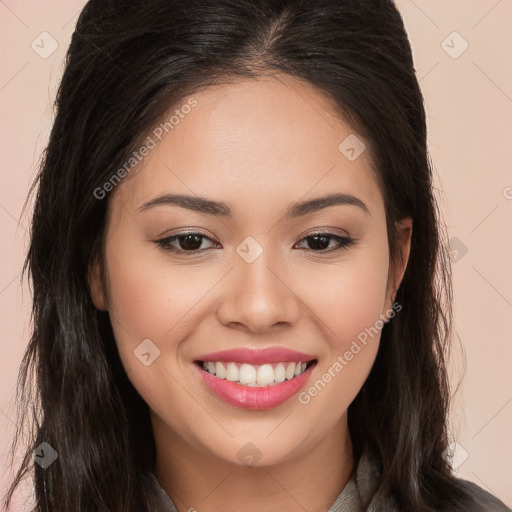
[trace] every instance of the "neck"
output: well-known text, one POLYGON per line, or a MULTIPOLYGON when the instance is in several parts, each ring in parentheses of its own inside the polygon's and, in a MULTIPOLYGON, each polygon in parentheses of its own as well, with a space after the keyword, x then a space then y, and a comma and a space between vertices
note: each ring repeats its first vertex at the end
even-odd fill
POLYGON ((247 510, 247 504, 251 503, 251 510, 258 509, 274 512, 286 510, 307 510, 311 512, 324 512, 329 509, 348 481, 354 466, 352 446, 345 414, 325 438, 308 451, 290 457, 285 461, 272 465, 250 467, 230 462, 191 444, 181 437, 156 415, 151 413, 156 449, 155 475, 162 486, 172 499, 179 511, 228 512, 247 510))

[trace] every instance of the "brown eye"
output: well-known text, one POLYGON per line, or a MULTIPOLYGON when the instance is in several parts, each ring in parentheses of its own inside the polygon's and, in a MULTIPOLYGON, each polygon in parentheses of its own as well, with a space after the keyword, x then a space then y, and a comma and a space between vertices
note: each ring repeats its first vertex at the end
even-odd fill
MULTIPOLYGON (((167 250, 179 253, 188 253, 193 254, 209 250, 219 245, 206 235, 200 232, 192 232, 178 234, 158 240, 154 241, 157 246, 167 250), (214 246, 206 247, 203 246, 204 241, 208 241, 213 242, 214 246)), ((306 241, 307 245, 304 249, 316 252, 329 252, 344 249, 355 244, 356 240, 351 237, 337 234, 320 232, 322 233, 314 233, 303 238, 299 243, 306 241), (334 247, 330 246, 334 242, 334 247)))
POLYGON ((353 238, 346 236, 338 235, 331 233, 315 233, 304 238, 300 241, 306 241, 309 247, 305 248, 317 252, 328 252, 334 250, 342 249, 354 245, 355 241, 353 238), (329 246, 332 241, 336 242, 338 247, 330 248, 329 250, 329 246))
POLYGON ((174 235, 160 240, 154 241, 158 246, 170 251, 181 252, 190 252, 188 253, 201 252, 209 249, 213 247, 202 247, 204 240, 208 240, 213 241, 203 233, 196 232, 185 233, 174 235))

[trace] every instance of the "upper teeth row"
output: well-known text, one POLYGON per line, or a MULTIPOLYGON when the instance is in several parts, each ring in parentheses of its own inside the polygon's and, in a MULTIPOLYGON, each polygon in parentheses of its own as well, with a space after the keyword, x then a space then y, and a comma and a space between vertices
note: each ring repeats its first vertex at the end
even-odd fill
POLYGON ((253 365, 245 363, 242 364, 234 362, 209 362, 203 362, 203 370, 207 371, 211 374, 215 375, 219 378, 254 387, 266 386, 292 379, 305 371, 307 363, 303 362, 286 362, 274 364, 253 365))

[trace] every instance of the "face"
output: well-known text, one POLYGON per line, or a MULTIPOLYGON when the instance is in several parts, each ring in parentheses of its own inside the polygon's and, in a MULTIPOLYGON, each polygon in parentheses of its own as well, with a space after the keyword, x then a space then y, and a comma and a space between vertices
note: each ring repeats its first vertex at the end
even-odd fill
MULTIPOLYGON (((132 383, 150 407, 153 425, 190 447, 232 463, 241 464, 240 448, 250 442, 257 448, 261 463, 274 464, 311 449, 346 421, 346 411, 366 379, 376 356, 383 321, 394 314, 391 297, 405 270, 390 265, 383 198, 370 165, 368 150, 361 151, 352 129, 335 115, 325 98, 314 88, 291 78, 264 78, 208 88, 192 96, 197 102, 154 147, 129 178, 118 185, 110 197, 103 258, 105 281, 97 264, 90 276, 94 305, 109 311, 121 360, 132 383), (311 201, 338 194, 336 201, 311 201), (191 196, 179 204, 171 195, 191 196)), ((402 255, 407 262, 408 244, 402 244, 402 255)), ((398 228, 411 225, 406 220, 398 228)))

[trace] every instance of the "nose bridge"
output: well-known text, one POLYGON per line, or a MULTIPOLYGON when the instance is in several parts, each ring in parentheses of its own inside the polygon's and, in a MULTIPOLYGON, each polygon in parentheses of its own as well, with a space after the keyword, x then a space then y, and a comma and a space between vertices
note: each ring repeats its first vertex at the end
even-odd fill
POLYGON ((292 323, 297 320, 299 309, 295 295, 289 287, 286 277, 282 271, 283 267, 275 252, 252 239, 246 239, 237 248, 234 260, 234 267, 224 293, 218 313, 220 321, 225 324, 242 324, 248 329, 255 332, 262 331, 278 323, 292 323))

